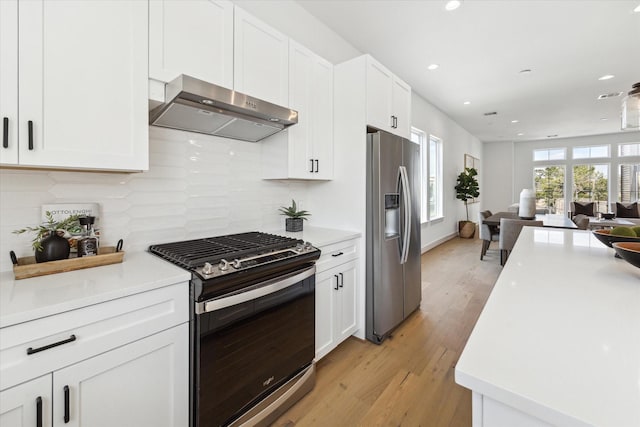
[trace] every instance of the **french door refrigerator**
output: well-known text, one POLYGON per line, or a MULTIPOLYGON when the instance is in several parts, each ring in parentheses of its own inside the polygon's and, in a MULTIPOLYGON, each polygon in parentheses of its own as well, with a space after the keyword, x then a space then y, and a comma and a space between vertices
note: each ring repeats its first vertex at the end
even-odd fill
POLYGON ((419 307, 421 299, 420 190, 420 148, 418 144, 394 135, 374 129, 369 129, 367 136, 367 165, 366 288, 366 338, 375 343, 380 343, 406 318, 419 307))

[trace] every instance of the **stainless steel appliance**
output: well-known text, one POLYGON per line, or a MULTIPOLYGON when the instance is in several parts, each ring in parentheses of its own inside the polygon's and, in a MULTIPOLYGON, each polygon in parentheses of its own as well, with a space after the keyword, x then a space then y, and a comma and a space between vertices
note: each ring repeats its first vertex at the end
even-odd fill
POLYGON ((150 125, 183 130, 254 142, 258 141, 278 132, 298 122, 298 111, 283 107, 210 83, 185 75, 180 75, 165 86, 165 103, 158 106, 150 112, 150 125))
POLYGON ((395 135, 369 128, 367 138, 367 221, 366 234, 367 238, 366 259, 366 338, 376 343, 380 343, 410 314, 419 307, 421 299, 420 190, 420 149, 419 145, 395 135))
POLYGON ((191 271, 192 277, 190 290, 193 301, 191 321, 191 377, 192 427, 255 425, 268 425, 301 397, 313 388, 315 379, 315 263, 321 252, 307 242, 286 237, 256 232, 246 233, 149 246, 151 252, 191 271))

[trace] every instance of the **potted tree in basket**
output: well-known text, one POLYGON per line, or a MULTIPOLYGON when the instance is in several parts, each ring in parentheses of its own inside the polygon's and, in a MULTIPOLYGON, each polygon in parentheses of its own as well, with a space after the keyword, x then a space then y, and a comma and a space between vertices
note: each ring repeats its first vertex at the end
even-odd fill
POLYGON ((479 196, 479 185, 476 178, 477 174, 477 170, 474 168, 467 168, 457 176, 457 185, 455 186, 456 194, 456 198, 463 201, 465 205, 466 215, 466 221, 461 220, 458 225, 459 231, 459 236, 465 238, 471 238, 475 235, 476 224, 469 220, 468 201, 479 196))
POLYGON ((295 200, 292 199, 292 204, 288 207, 282 207, 278 210, 282 213, 280 214, 287 216, 286 221, 286 231, 293 232, 298 232, 303 230, 303 220, 308 219, 304 217, 312 215, 308 211, 304 210, 298 210, 295 200))

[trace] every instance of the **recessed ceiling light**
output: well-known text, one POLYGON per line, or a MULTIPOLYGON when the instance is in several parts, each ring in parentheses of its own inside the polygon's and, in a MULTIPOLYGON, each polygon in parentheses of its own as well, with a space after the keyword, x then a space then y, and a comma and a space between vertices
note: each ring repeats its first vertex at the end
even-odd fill
POLYGON ((523 133, 518 133, 517 136, 522 136, 525 134, 523 133))
POLYGON ((459 0, 451 0, 446 3, 445 8, 448 11, 452 11, 460 7, 461 3, 459 0))
POLYGON ((464 101, 463 103, 464 105, 468 105, 472 102, 468 101, 464 101))
POLYGON ((608 75, 604 75, 598 78, 598 80, 607 80, 611 79, 615 77, 614 75, 606 74, 608 75))
POLYGON ((511 123, 517 123, 520 121, 516 119, 517 120, 511 120, 511 123))
POLYGON ((640 5, 639 5, 632 11, 636 12, 640 12, 640 5))
POLYGON ((603 118, 605 117, 599 119, 602 121, 606 121, 609 119, 607 118, 603 118))
POLYGON ((519 73, 522 74, 527 74, 532 72, 532 70, 530 69, 522 69, 524 70, 520 70, 519 73))
POLYGON ((439 65, 437 64, 431 64, 426 68, 429 70, 435 70, 439 68, 439 65))

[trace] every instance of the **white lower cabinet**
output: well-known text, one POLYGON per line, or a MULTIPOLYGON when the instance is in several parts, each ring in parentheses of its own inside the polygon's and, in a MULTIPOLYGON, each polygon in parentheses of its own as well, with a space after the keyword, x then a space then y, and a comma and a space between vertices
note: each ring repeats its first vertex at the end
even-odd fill
POLYGON ((76 427, 139 426, 187 426, 189 421, 189 364, 188 283, 180 283, 18 324, 0 329, 0 426, 72 426, 76 427))
POLYGON ((353 240, 327 248, 320 248, 323 252, 323 258, 334 257, 330 262, 318 263, 316 277, 316 361, 323 357, 356 331, 357 327, 356 309, 358 274, 357 242, 353 240))
POLYGON ((51 427, 51 375, 49 374, 32 380, 0 392, 0 426, 15 427, 51 427))

